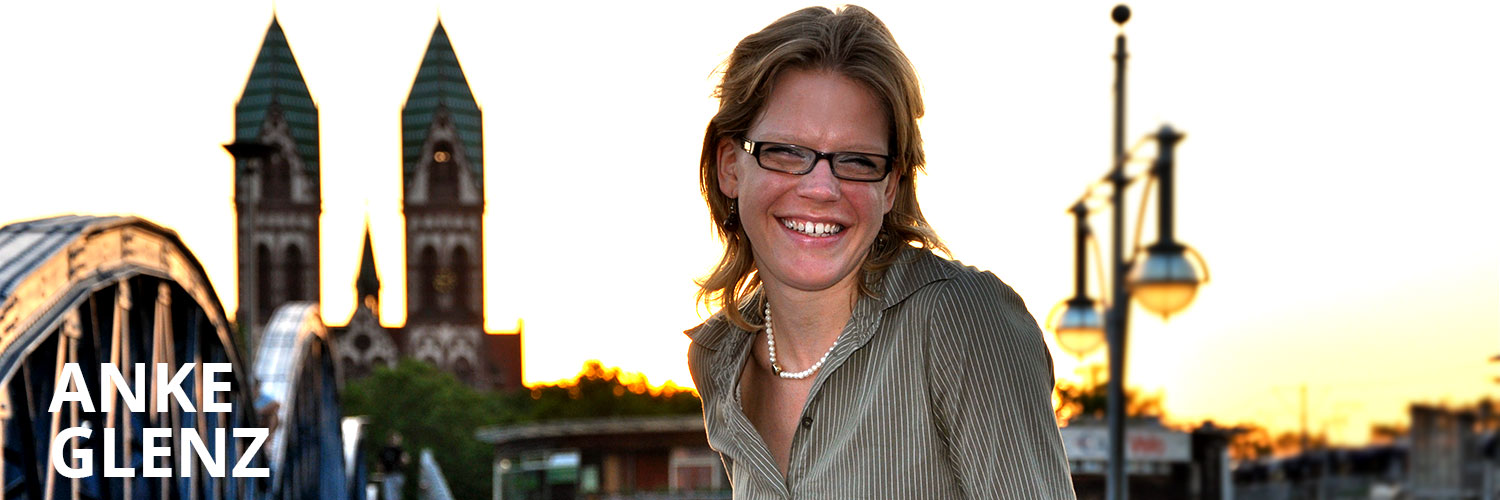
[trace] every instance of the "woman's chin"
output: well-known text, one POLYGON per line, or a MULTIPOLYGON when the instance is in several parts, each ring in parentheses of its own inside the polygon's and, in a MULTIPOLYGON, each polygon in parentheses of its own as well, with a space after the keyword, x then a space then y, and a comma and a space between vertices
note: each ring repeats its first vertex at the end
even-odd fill
POLYGON ((772 276, 768 276, 783 285, 792 289, 809 292, 826 290, 834 288, 842 282, 849 280, 858 269, 858 265, 845 267, 846 266, 790 266, 782 272, 776 273, 772 276))

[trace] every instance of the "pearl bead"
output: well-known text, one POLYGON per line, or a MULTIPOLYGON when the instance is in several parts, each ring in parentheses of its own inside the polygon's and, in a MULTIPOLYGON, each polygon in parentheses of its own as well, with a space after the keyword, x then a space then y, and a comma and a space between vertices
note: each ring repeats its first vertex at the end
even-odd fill
POLYGON ((764 308, 765 325, 768 347, 768 356, 773 372, 783 379, 804 379, 816 372, 823 365, 838 343, 837 338, 819 360, 806 370, 798 372, 784 372, 777 361, 773 327, 769 301, 766 301, 764 308))

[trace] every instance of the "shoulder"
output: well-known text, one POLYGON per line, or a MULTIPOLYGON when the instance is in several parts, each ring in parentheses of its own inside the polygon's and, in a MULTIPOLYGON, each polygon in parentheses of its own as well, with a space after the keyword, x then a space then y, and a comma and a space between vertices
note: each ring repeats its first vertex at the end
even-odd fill
POLYGON ((932 259, 928 265, 937 279, 913 292, 907 300, 907 309, 915 313, 912 319, 925 322, 925 333, 930 347, 956 355, 998 354, 1046 350, 1038 325, 1019 294, 992 272, 980 270, 953 260, 943 259, 929 253, 924 259, 932 259))
POLYGON ((948 279, 942 282, 933 293, 937 295, 937 303, 951 311, 973 314, 986 313, 1010 316, 1020 314, 1029 315, 1022 300, 1012 287, 1005 283, 990 271, 980 271, 972 267, 962 267, 948 279))
POLYGON ((972 384, 1009 388, 1010 392, 1044 400, 1050 397, 1054 382, 1052 360, 1040 328, 1017 292, 992 273, 956 264, 951 275, 924 290, 925 342, 928 359, 927 369, 935 391, 942 394, 972 384))
POLYGON ((896 301, 910 301, 920 308, 936 313, 950 315, 997 314, 1007 316, 1019 314, 1031 319, 1019 295, 992 272, 981 270, 958 261, 942 258, 925 249, 914 249, 902 257, 902 261, 893 267, 887 278, 894 281, 887 288, 899 293, 906 287, 906 293, 896 301))
POLYGON ((726 327, 730 323, 717 314, 707 321, 683 332, 691 339, 687 355, 687 363, 694 385, 703 397, 713 392, 711 385, 713 378, 709 369, 713 366, 712 358, 717 351, 719 343, 727 333, 726 327))
MULTIPOLYGON (((738 327, 720 310, 703 323, 683 332, 690 340, 687 355, 688 367, 695 386, 705 400, 717 391, 714 384, 721 381, 727 367, 721 362, 727 350, 733 350, 742 343, 746 332, 738 327)), ((746 315, 750 306, 741 307, 741 313, 746 315)))

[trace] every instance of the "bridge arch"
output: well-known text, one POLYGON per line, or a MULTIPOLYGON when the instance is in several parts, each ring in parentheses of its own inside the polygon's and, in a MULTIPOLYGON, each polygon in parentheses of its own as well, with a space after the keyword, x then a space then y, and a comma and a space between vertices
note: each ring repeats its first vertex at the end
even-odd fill
MULTIPOLYGON (((336 477, 345 477, 342 460, 299 461, 302 455, 273 457, 263 449, 251 453, 252 438, 234 438, 233 429, 266 429, 276 406, 259 383, 260 363, 253 369, 202 266, 173 231, 136 217, 63 216, 10 224, 0 229, 0 449, 0 491, 6 499, 78 498, 83 499, 159 498, 228 499, 299 498, 278 488, 278 477, 211 477, 208 465, 193 454, 183 462, 179 447, 194 434, 213 451, 217 434, 224 435, 225 451, 218 457, 228 473, 247 454, 249 467, 271 471, 315 468, 336 477), (144 412, 131 412, 112 388, 98 387, 104 362, 120 369, 128 382, 138 378, 147 390, 171 382, 148 367, 137 374, 134 363, 165 363, 173 374, 189 362, 196 367, 181 385, 187 401, 182 404, 171 398, 162 412, 148 394, 144 412), (170 448, 170 457, 155 459, 172 477, 108 477, 103 474, 106 430, 113 431, 112 460, 116 467, 133 467, 143 476, 142 442, 147 428, 168 428, 172 435, 155 443, 170 448), (92 403, 64 402, 55 413, 47 411, 57 386, 70 380, 64 374, 68 363, 76 363, 92 403), (49 458, 55 445, 68 460, 80 452, 92 453, 93 474, 75 479, 63 476, 49 458), (206 391, 201 382, 205 363, 228 363, 230 372, 216 374, 215 382, 228 382, 228 391, 206 391), (56 439, 60 431, 78 426, 89 429, 89 438, 56 439), (204 403, 229 403, 228 412, 204 412, 204 403), (111 409, 103 409, 101 396, 111 401, 111 409)), ((281 392, 292 407, 317 407, 313 425, 294 419, 268 433, 300 436, 302 450, 342 449, 338 426, 326 433, 321 420, 338 420, 336 373, 322 358, 331 355, 325 341, 293 343, 303 358, 319 361, 290 365, 298 378, 281 392)), ((316 307, 295 304, 277 310, 274 318, 285 316, 316 317, 316 307)))

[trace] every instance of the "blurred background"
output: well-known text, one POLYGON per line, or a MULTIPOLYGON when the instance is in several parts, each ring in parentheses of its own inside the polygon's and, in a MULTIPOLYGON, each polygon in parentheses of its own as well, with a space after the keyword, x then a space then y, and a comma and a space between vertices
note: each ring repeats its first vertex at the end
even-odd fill
MULTIPOLYGON (((505 3, 454 0, 379 4, 282 0, 275 2, 9 3, 0 17, 0 67, 9 68, 0 103, 0 221, 7 223, 63 214, 134 214, 175 230, 196 257, 249 345, 280 300, 316 300, 325 323, 346 343, 348 381, 399 375, 405 359, 428 362, 430 372, 451 374, 477 393, 575 388, 593 379, 613 395, 642 394, 667 402, 690 391, 684 331, 709 316, 694 303, 695 284, 721 253, 695 180, 703 129, 714 110, 715 70, 740 38, 803 6, 803 2, 505 3), (451 183, 453 204, 432 191, 451 183)), ((1500 6, 1481 2, 1212 4, 1145 0, 1131 3, 1126 143, 1132 144, 1167 122, 1187 136, 1176 149, 1176 235, 1202 255, 1212 274, 1189 307, 1166 320, 1138 309, 1129 322, 1128 381, 1136 411, 1171 432, 1224 428, 1236 464, 1300 456, 1311 448, 1354 450, 1412 442, 1413 415, 1424 412, 1483 430, 1496 381, 1500 334, 1500 245, 1494 189, 1500 177, 1500 72, 1493 71, 1500 6)), ((1033 4, 862 1, 887 23, 920 73, 928 109, 922 124, 929 164, 918 181, 926 215, 960 261, 994 272, 1019 292, 1040 323, 1073 292, 1074 226, 1068 210, 1112 165, 1113 2, 1033 4)), ((1064 426, 1102 415, 1104 350, 1065 352, 1047 329, 1059 387, 1059 419, 1064 426)), ((472 469, 478 492, 525 459, 498 455, 472 469)), ((714 456, 685 451, 668 463, 697 464, 705 489, 720 485, 714 456)), ((532 419, 475 414, 473 429, 532 419)), ((1108 242, 1108 209, 1090 218, 1099 241, 1108 242)), ((536 414, 581 417, 629 414, 605 409, 536 414)), ((1140 195, 1130 192, 1127 231, 1136 231, 1140 195)), ((520 439, 493 426, 487 446, 520 439)), ((1156 240, 1155 217, 1144 217, 1142 242, 1156 240)), ((598 465, 593 482, 608 485, 609 465, 598 465)), ((1091 259, 1089 289, 1104 291, 1091 259)), ((1080 458, 1074 473, 1099 474, 1080 458)))

